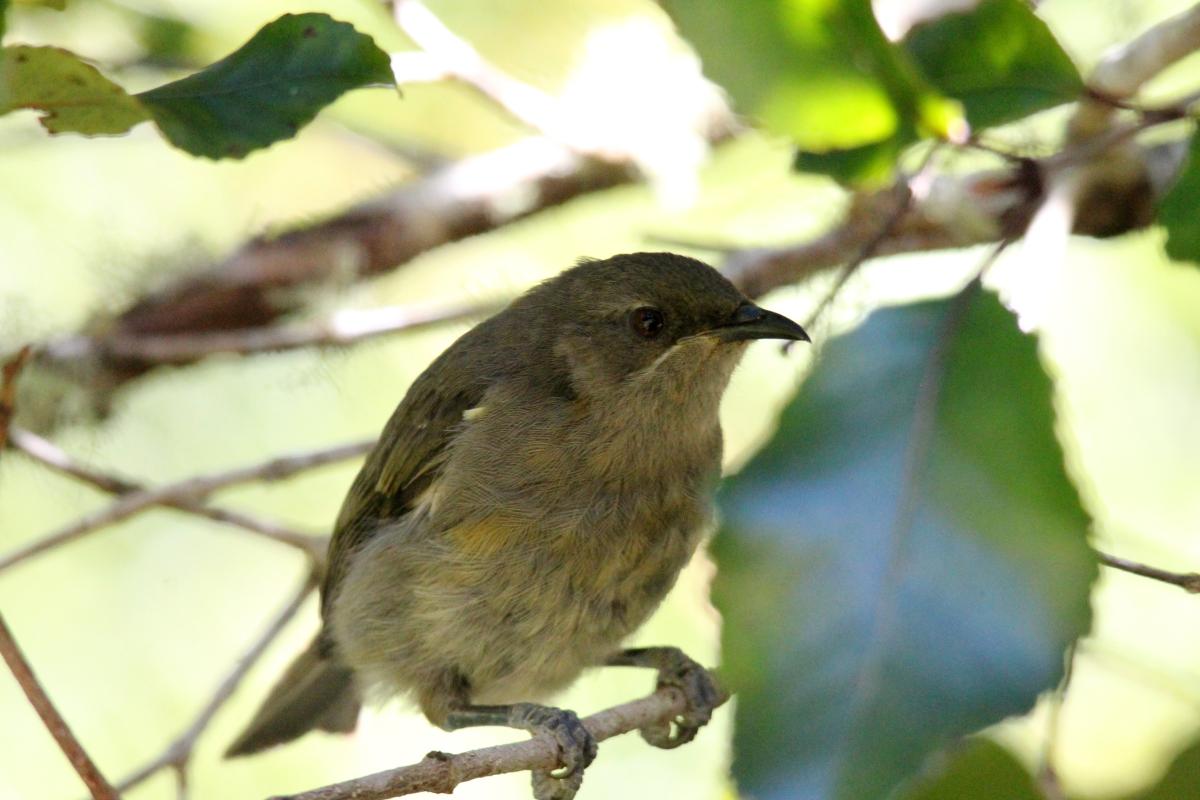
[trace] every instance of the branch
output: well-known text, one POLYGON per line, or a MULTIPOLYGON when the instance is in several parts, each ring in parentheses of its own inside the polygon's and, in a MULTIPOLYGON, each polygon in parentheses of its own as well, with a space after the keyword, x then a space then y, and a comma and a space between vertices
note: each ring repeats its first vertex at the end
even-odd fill
MULTIPOLYGON (((871 239, 880 232, 880 221, 889 219, 895 208, 895 187, 854 195, 840 223, 814 239, 792 245, 735 250, 727 255, 721 268, 729 278, 751 297, 758 297, 774 289, 802 281, 857 258, 863 251, 863 242, 874 242, 871 258, 915 252, 932 252, 1020 238, 1044 200, 1045 172, 1071 160, 1071 149, 1042 160, 1022 159, 1012 166, 964 174, 943 174, 913 188, 913 199, 880 241, 871 239)), ((1186 142, 1172 142, 1133 150, 1134 160, 1085 180, 1076 202, 1078 210, 1072 232, 1080 236, 1107 237, 1146 227, 1153 222, 1155 203, 1167 192, 1186 155, 1186 142)), ((1094 150, 1086 141, 1076 147, 1094 150)))
MULTIPOLYGON (((155 368, 163 359, 181 365, 213 351, 251 349, 244 343, 261 331, 269 346, 295 344, 306 338, 320 340, 322 323, 292 329, 271 343, 270 325, 303 307, 304 288, 387 273, 438 246, 492 230, 584 194, 631 182, 638 176, 633 163, 611 163, 583 157, 549 138, 535 137, 483 154, 466 158, 325 221, 272 238, 255 238, 220 262, 144 296, 124 312, 89 331, 48 343, 39 353, 38 360, 66 373, 86 375, 88 385, 109 393, 155 368), (234 333, 241 342, 209 338, 234 333)), ((376 335, 458 318, 453 307, 424 311, 413 307, 358 313, 354 328, 360 336, 376 335)), ((344 331, 325 338, 344 341, 344 331)), ((462 316, 478 312, 459 307, 462 316)))
POLYGON ((32 351, 31 346, 25 345, 0 367, 0 452, 2 452, 8 441, 10 424, 15 415, 16 401, 16 385, 20 372, 28 361, 32 351))
POLYGON ((1101 563, 1108 567, 1173 585, 1181 588, 1190 594, 1200 594, 1200 573, 1177 573, 1100 552, 1098 555, 1101 563))
MULTIPOLYGON (((95 800, 119 800, 117 793, 104 777, 72 732, 43 689, 2 615, 0 615, 0 654, 38 715, 88 789, 95 800)), ((11 420, 15 414, 16 382, 32 348, 24 346, 0 368, 0 453, 7 439, 11 420)))
MULTIPOLYGON (((10 431, 10 442, 13 447, 35 461, 59 473, 70 476, 111 494, 124 495, 145 492, 147 488, 140 483, 81 464, 56 445, 45 439, 21 428, 15 428, 10 431)), ((180 498, 163 502, 163 506, 240 528, 280 543, 300 549, 317 562, 323 559, 326 546, 326 537, 296 531, 273 521, 263 520, 243 512, 207 505, 199 500, 180 498)))
MULTIPOLYGON (((247 467, 197 476, 160 487, 127 494, 106 508, 85 516, 49 535, 0 558, 0 572, 38 554, 80 538, 94 531, 121 521, 154 506, 170 505, 178 501, 196 501, 220 489, 247 482, 279 480, 308 469, 362 455, 372 448, 375 441, 362 441, 321 450, 281 457, 247 467)), ((312 553, 319 546, 315 536, 311 541, 302 543, 306 552, 312 553)))
POLYGON ((393 306, 371 309, 356 309, 337 311, 327 319, 295 324, 208 333, 141 335, 119 333, 98 341, 85 336, 73 337, 53 342, 47 348, 49 358, 60 361, 93 357, 98 354, 108 359, 146 364, 185 364, 213 354, 224 353, 249 354, 318 346, 343 346, 384 335, 482 316, 495 310, 494 304, 459 304, 439 308, 424 306, 393 306), (99 343, 102 353, 94 352, 99 343))
MULTIPOLYGON (((379 800, 422 792, 449 793, 460 783, 488 776, 530 770, 549 770, 560 766, 557 746, 549 737, 537 736, 526 741, 490 747, 453 755, 437 752, 430 753, 419 763, 362 777, 289 796, 281 796, 273 800, 379 800)), ((584 719, 583 724, 598 742, 632 731, 670 720, 684 712, 687 703, 680 691, 666 686, 650 695, 597 713, 584 719)))
POLYGON ((209 700, 186 729, 178 736, 157 756, 120 782, 119 789, 123 792, 133 788, 163 769, 173 768, 185 786, 187 768, 197 741, 217 712, 232 695, 244 677, 298 612, 306 599, 317 585, 317 576, 315 572, 310 572, 298 590, 284 608, 279 612, 216 688, 209 700))

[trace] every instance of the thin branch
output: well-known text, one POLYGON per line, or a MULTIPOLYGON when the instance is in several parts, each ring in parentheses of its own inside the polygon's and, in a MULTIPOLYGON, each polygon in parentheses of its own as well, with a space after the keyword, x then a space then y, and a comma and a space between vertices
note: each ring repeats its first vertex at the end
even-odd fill
MULTIPOLYGON (((117 495, 127 495, 146 491, 146 487, 140 483, 81 464, 56 445, 42 437, 20 428, 10 430, 10 442, 13 447, 35 461, 55 471, 75 478, 106 492, 117 495)), ((164 501, 163 506, 240 528, 280 543, 300 549, 316 561, 323 559, 327 543, 327 537, 298 531, 273 521, 261 519, 246 513, 205 504, 198 500, 180 498, 164 501)))
POLYGON ((1179 587, 1191 594, 1200 594, 1200 573, 1182 573, 1169 571, 1134 561, 1099 552, 1099 561, 1105 566, 1179 587))
POLYGON ((0 369, 0 452, 2 452, 7 443, 12 419, 15 415, 16 401, 16 383, 20 373, 31 356, 32 350, 31 346, 25 345, 6 361, 0 369))
MULTIPOLYGON (((430 753, 417 764, 382 772, 273 800, 379 800, 422 792, 449 793, 460 783, 487 776, 531 770, 549 770, 560 766, 557 746, 549 737, 537 736, 526 741, 490 747, 458 754, 430 753)), ((667 686, 650 695, 597 713, 584 719, 583 724, 598 742, 618 735, 673 719, 685 711, 686 702, 681 692, 667 686)))
MULTIPOLYGON (((416 306, 394 306, 371 309, 340 310, 324 320, 261 328, 205 333, 150 335, 116 335, 103 341, 104 356, 111 358, 161 364, 190 362, 218 353, 246 354, 287 350, 305 347, 345 346, 384 335, 482 316, 496 310, 495 304, 470 303, 442 307, 416 306)), ((59 354, 64 354, 69 340, 58 343, 59 354)), ((77 343, 86 346, 92 341, 82 337, 77 343)))
POLYGON ((1072 643, 1068 648, 1064 657, 1065 665, 1062 680, 1051 698, 1047 721, 1047 730, 1037 775, 1038 786, 1047 800, 1066 800, 1066 795, 1062 787, 1056 765, 1061 731, 1061 717, 1067 694, 1073 677, 1077 648, 1077 643, 1072 643))
POLYGON ((317 584, 316 572, 310 572, 292 598, 276 615, 253 644, 242 656, 218 686, 191 724, 158 755, 120 782, 119 789, 123 792, 133 788, 163 769, 171 768, 175 771, 181 794, 186 794, 188 765, 197 741, 216 714, 237 688, 244 677, 298 612, 317 584))
POLYGON ((118 792, 108 782, 74 735, 65 721, 50 701, 1 614, 0 617, 0 653, 31 704, 95 800, 119 800, 118 792))
MULTIPOLYGON (((36 712, 90 792, 94 800, 118 800, 118 793, 108 782, 75 736, 42 687, 2 615, 0 615, 0 654, 36 712)), ((9 425, 15 413, 16 382, 32 350, 26 345, 0 368, 0 453, 8 439, 9 425)))
POLYGON ((151 507, 170 504, 178 500, 196 501, 220 489, 247 482, 279 480, 308 469, 362 455, 372 448, 375 441, 361 441, 326 449, 280 457, 246 467, 193 477, 174 483, 125 495, 104 509, 84 516, 61 529, 0 558, 0 572, 39 554, 78 539, 92 532, 124 520, 151 507))

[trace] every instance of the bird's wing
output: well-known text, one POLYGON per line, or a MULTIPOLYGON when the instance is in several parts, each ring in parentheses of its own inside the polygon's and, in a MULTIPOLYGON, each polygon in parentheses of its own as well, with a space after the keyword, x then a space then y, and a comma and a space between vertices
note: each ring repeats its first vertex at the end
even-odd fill
POLYGON ((396 519, 413 508, 415 502, 441 471, 447 446, 461 425, 464 413, 481 402, 487 385, 485 381, 469 377, 472 372, 451 349, 418 378, 389 420, 377 444, 353 483, 339 514, 330 546, 328 564, 322 588, 322 611, 326 611, 349 566, 353 554, 375 535, 382 522, 396 519))

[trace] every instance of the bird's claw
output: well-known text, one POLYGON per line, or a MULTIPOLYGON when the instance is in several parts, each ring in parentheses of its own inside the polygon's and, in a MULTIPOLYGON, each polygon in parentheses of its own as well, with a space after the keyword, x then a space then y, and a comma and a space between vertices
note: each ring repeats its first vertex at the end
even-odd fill
POLYGON ((657 688, 672 687, 681 691, 687 704, 683 713, 672 719, 652 727, 643 728, 640 733, 645 741, 655 747, 666 749, 678 747, 691 741, 697 733, 711 718, 713 710, 725 700, 726 696, 709 671, 676 648, 664 648, 660 653, 660 657, 666 656, 667 661, 659 666, 657 688))
POLYGON ((597 753, 597 744, 593 736, 583 725, 576 714, 568 710, 534 704, 518 704, 513 707, 512 721, 515 726, 528 730, 535 735, 546 734, 558 744, 561 768, 554 771, 534 771, 532 775, 533 792, 535 800, 572 800, 581 785, 585 769, 594 759, 597 753))

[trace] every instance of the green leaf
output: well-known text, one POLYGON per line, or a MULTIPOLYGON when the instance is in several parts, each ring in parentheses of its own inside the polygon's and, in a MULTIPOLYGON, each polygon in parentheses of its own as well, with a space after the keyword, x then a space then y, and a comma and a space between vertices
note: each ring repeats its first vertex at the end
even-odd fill
POLYGON ((123 133, 150 116, 140 103, 90 65, 68 51, 57 48, 15 45, 0 49, 0 115, 18 109, 34 109, 42 112, 40 122, 51 133, 74 132, 94 135, 123 133))
POLYGON ((1078 99, 1083 89, 1083 81, 1075 66, 1047 26, 1023 0, 983 0, 972 10, 946 15, 919 25, 906 36, 903 44, 929 81, 941 92, 962 102, 972 128, 977 129, 1014 121, 1041 110, 1078 99))
POLYGON ((897 154, 920 135, 957 136, 963 127, 957 104, 944 99, 924 80, 906 52, 888 41, 875 20, 869 0, 750 0, 738 3, 717 3, 706 0, 670 0, 664 3, 684 34, 701 56, 706 74, 728 90, 737 108, 771 130, 792 137, 801 153, 797 166, 823 172, 850 182, 880 177, 880 157, 885 153, 897 154))
POLYGON ((745 793, 762 799, 803 797, 807 800, 878 800, 888 795, 948 741, 1025 710, 1062 676, 1064 648, 1090 627, 1089 590, 1098 568, 1087 542, 1089 520, 1068 477, 1054 429, 1051 384, 1038 359, 1037 347, 993 296, 974 289, 953 299, 878 310, 858 329, 830 342, 766 448, 720 493, 725 524, 713 547, 720 565, 714 595, 725 617, 723 650, 728 679, 737 693, 734 771, 745 793))
POLYGON ((1200 173, 1200 135, 1192 135, 1187 162, 1175 183, 1160 203, 1157 215, 1158 222, 1166 229, 1167 235, 1165 250, 1170 258, 1181 261, 1200 262, 1200 173))
POLYGON ((960 750, 950 754, 946 764, 933 776, 925 779, 913 790, 902 795, 902 800, 1045 800, 1044 796, 1022 764, 1016 760, 1010 752, 996 742, 983 737, 975 737, 966 742, 960 750))
POLYGON ((262 28, 247 43, 226 58, 191 76, 138 95, 171 143, 193 154, 213 158, 238 157, 292 136, 322 108, 348 90, 370 84, 389 84, 393 82, 389 58, 368 36, 324 14, 310 13, 295 15, 287 14, 262 28))

